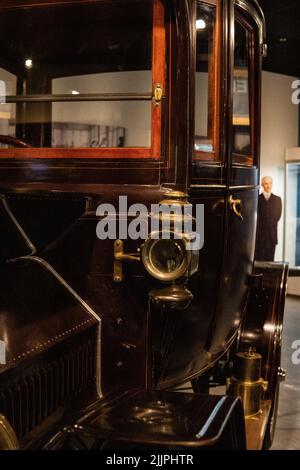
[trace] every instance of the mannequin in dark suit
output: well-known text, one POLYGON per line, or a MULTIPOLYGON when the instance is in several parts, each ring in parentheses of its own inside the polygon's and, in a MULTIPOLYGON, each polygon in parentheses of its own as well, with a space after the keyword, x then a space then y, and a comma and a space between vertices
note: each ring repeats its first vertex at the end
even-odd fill
POLYGON ((258 221, 256 245, 256 250, 255 259, 261 261, 274 261, 275 250, 278 242, 277 226, 282 214, 282 203, 281 198, 273 194, 272 193, 272 178, 268 177, 264 177, 262 180, 262 185, 264 190, 262 194, 260 194, 258 204, 258 221))

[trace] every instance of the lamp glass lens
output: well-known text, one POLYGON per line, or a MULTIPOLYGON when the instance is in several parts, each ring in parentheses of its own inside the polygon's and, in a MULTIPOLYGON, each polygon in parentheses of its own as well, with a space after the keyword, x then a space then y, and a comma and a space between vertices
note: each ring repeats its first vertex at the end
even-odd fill
POLYGON ((185 251, 184 244, 182 240, 164 240, 162 239, 153 244, 150 250, 149 259, 154 268, 163 273, 171 273, 180 267, 184 261, 185 255, 185 251))

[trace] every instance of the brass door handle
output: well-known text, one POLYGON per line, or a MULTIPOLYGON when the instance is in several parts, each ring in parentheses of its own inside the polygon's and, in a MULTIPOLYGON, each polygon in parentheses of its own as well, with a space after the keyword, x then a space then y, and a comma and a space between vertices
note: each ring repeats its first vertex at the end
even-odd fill
POLYGON ((123 241, 121 240, 116 240, 114 243, 114 264, 113 268, 114 274, 114 282, 117 283, 121 283, 124 279, 122 262, 131 262, 140 261, 140 253, 124 253, 123 248, 123 241))
POLYGON ((242 222, 243 218, 241 211, 242 202, 241 199, 234 199, 232 195, 231 194, 228 201, 230 208, 238 218, 239 218, 242 222))

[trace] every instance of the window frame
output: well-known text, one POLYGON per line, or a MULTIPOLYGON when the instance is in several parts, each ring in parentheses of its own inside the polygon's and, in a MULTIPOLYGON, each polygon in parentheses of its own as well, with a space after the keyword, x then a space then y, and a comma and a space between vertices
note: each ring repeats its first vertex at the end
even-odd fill
MULTIPOLYGON (((152 87, 151 94, 154 95, 154 91, 158 83, 162 88, 163 96, 159 106, 154 105, 149 92, 149 100, 151 103, 151 147, 134 147, 78 148, 56 148, 44 147, 14 148, 0 149, 0 159, 26 160, 33 159, 50 159, 59 160, 63 159, 100 160, 146 160, 160 160, 162 156, 162 144, 163 140, 162 136, 163 120, 163 103, 165 98, 166 80, 166 38, 165 9, 164 0, 153 0, 152 68, 152 87)), ((78 4, 80 0, 55 0, 51 2, 40 0, 29 1, 23 0, 16 1, 8 0, 6 5, 0 8, 2 10, 32 6, 39 7, 69 4, 78 4)), ((81 0, 80 3, 101 3, 101 0, 81 0)))
POLYGON ((220 94, 221 72, 221 63, 222 23, 222 9, 220 0, 201 0, 201 2, 216 7, 216 16, 213 52, 209 63, 208 82, 208 133, 212 131, 213 151, 207 152, 194 149, 193 156, 193 163, 196 163, 200 161, 207 162, 220 162, 220 94))
MULTIPOLYGON (((233 151, 233 141, 232 144, 232 150, 231 155, 232 165, 241 166, 248 168, 257 166, 255 151, 255 111, 256 111, 255 94, 255 29, 251 23, 239 9, 235 5, 234 12, 234 24, 236 20, 247 31, 248 35, 248 79, 249 101, 250 134, 250 140, 251 154, 249 155, 240 154, 233 151)), ((234 80, 234 49, 233 51, 232 80, 234 80)), ((234 127, 233 120, 233 113, 231 117, 232 135, 232 139, 234 135, 233 131, 234 127)), ((232 96, 232 111, 233 109, 233 94, 232 96)), ((235 28, 234 33, 235 35, 235 28)))

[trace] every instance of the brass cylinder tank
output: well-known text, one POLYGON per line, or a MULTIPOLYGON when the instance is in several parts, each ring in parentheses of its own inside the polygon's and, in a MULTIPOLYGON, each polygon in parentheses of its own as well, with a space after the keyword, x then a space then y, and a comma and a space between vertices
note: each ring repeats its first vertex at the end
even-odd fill
POLYGON ((227 393, 231 395, 240 396, 242 399, 244 409, 245 417, 251 417, 261 413, 261 403, 262 391, 266 390, 267 384, 261 377, 261 362, 262 356, 250 348, 248 352, 239 352, 236 356, 234 371, 234 375, 228 380, 227 389, 227 393))

